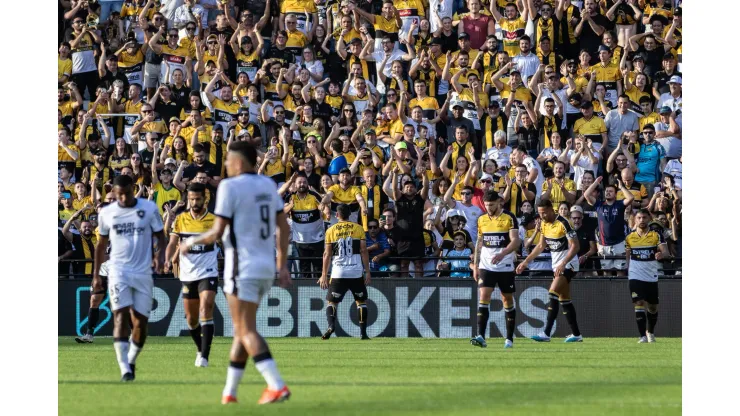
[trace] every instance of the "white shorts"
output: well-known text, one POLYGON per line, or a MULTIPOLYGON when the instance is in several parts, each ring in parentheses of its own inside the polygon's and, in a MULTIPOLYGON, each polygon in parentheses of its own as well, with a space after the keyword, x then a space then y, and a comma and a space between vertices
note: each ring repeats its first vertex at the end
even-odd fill
POLYGON ((148 318, 152 309, 153 301, 153 279, 151 275, 140 275, 123 277, 116 274, 110 274, 108 284, 108 291, 112 312, 127 307, 131 307, 140 314, 148 318))
POLYGON ((102 277, 106 277, 109 275, 108 262, 106 261, 100 265, 99 275, 102 277))
MULTIPOLYGON (((614 245, 608 246, 597 245, 598 249, 598 255, 603 257, 608 256, 624 256, 626 252, 625 247, 625 243, 622 242, 614 245)), ((626 269, 626 259, 601 259, 600 262, 602 270, 607 270, 611 269, 622 270, 626 269)))
POLYGON ((270 290, 275 279, 273 277, 268 279, 225 279, 223 289, 225 293, 236 295, 238 299, 244 301, 252 303, 259 304, 261 300, 270 290))

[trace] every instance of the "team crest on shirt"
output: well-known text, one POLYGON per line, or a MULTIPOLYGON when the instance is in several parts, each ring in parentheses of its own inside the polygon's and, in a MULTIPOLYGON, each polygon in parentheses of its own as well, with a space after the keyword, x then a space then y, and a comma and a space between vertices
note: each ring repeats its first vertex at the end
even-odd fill
POLYGON ((144 218, 145 214, 145 211, 143 210, 137 210, 137 214, 139 218, 144 218))

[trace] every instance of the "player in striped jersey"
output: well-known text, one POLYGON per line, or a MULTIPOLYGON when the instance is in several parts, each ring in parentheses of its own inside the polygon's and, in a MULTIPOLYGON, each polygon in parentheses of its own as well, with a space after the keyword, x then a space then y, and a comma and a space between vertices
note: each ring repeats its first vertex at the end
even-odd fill
POLYGON ((516 253, 521 245, 517 219, 512 213, 503 209, 503 199, 493 190, 489 190, 484 196, 485 215, 478 217, 478 237, 473 265, 473 278, 478 283, 479 291, 478 320, 478 335, 471 339, 471 344, 482 347, 486 347, 485 334, 489 324, 489 319, 491 295, 497 284, 500 289, 506 317, 506 333, 505 348, 512 348, 516 314, 513 296, 515 289, 514 263, 516 259, 516 253))
MULTIPOLYGON (((204 244, 191 247, 190 252, 179 252, 179 259, 180 269, 179 278, 183 285, 182 292, 184 309, 190 334, 196 345, 197 351, 195 367, 208 367, 208 359, 215 330, 213 316, 218 279, 218 272, 217 253, 214 244, 204 244)), ((206 196, 206 186, 199 183, 191 183, 188 187, 188 192, 187 196, 190 209, 178 215, 173 224, 169 243, 166 250, 165 272, 170 272, 173 263, 178 262, 178 248, 181 240, 207 231, 212 227, 215 217, 205 206, 206 196)))
MULTIPOLYGON (((323 253, 325 231, 322 213, 319 207, 322 197, 316 192, 309 189, 308 181, 304 173, 298 173, 295 182, 296 192, 285 196, 285 210, 290 212, 290 216, 292 220, 292 239, 296 246, 299 257, 318 257, 323 253)), ((321 264, 319 260, 300 260, 300 270, 303 278, 315 277, 311 272, 313 266, 313 273, 320 273, 321 264)), ((328 216, 328 206, 325 212, 328 216)))
POLYGON ((579 242, 577 234, 568 221, 556 213, 550 201, 545 200, 538 203, 538 213, 541 219, 541 227, 542 237, 540 241, 523 262, 518 265, 516 269, 517 274, 521 274, 526 268, 528 264, 544 251, 546 246, 550 248, 554 278, 549 291, 549 300, 547 320, 544 331, 532 337, 533 340, 540 342, 549 342, 551 331, 558 313, 559 306, 562 305, 564 314, 573 332, 565 338, 565 343, 576 342, 582 342, 583 338, 578 328, 575 309, 570 298, 570 281, 579 269, 578 253, 579 249, 579 242))
POLYGON ((640 209, 636 215, 636 229, 627 236, 625 241, 628 267, 629 288, 634 306, 637 324, 640 337, 638 343, 655 342, 654 328, 657 322, 659 298, 658 293, 658 276, 660 272, 659 261, 670 256, 662 234, 649 229, 649 224, 651 217, 648 209, 640 209))
POLYGON ((338 222, 329 228, 326 233, 322 275, 318 283, 323 290, 329 288, 326 299, 328 303, 326 311, 328 325, 328 329, 322 336, 323 341, 329 338, 335 330, 337 306, 342 300, 348 289, 352 292, 357 306, 362 340, 370 339, 367 334, 367 324, 368 320, 366 300, 368 299, 367 287, 370 283, 371 277, 368 254, 364 230, 359 224, 350 221, 350 207, 346 204, 339 204, 336 209, 338 222), (331 264, 331 279, 326 278, 331 264), (365 277, 363 281, 363 269, 365 277))

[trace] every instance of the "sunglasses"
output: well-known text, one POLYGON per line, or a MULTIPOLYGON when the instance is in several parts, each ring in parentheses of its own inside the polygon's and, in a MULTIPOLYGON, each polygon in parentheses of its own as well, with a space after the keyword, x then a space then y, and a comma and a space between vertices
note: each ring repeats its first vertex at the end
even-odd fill
POLYGON ((273 114, 278 115, 282 115, 285 113, 281 111, 277 111, 273 114))
POLYGON ((83 22, 83 20, 77 20, 73 21, 73 24, 82 24, 83 22))
POLYGON ((482 180, 479 182, 484 183, 492 183, 492 181, 490 180, 482 180))
POLYGON ((295 22, 286 22, 286 24, 290 25, 294 25, 297 23, 295 22))
POLYGON ((582 220, 583 218, 579 216, 572 216, 571 214, 571 220, 582 220))
POLYGON ((391 94, 387 94, 388 97, 394 97, 398 95, 394 93, 393 93, 391 94))
POLYGON ((177 38, 180 36, 177 34, 168 34, 168 37, 171 38, 177 38))
POLYGON ((469 196, 473 194, 469 192, 468 192, 462 192, 461 195, 464 196, 469 196))
POLYGON ((141 158, 139 157, 131 157, 131 160, 141 160, 141 158))
POLYGON ((368 229, 377 229, 380 227, 376 226, 368 226, 368 229))
POLYGON ((186 27, 186 30, 189 31, 194 31, 197 29, 194 27, 186 27))
POLYGON ((147 114, 145 113, 150 113, 154 111, 152 110, 141 110, 141 112, 147 114))
POLYGON ((656 133, 652 131, 643 131, 643 133, 642 131, 643 135, 653 135, 656 133))
POLYGON ((355 110, 351 109, 348 108, 343 110, 346 112, 351 112, 355 110))

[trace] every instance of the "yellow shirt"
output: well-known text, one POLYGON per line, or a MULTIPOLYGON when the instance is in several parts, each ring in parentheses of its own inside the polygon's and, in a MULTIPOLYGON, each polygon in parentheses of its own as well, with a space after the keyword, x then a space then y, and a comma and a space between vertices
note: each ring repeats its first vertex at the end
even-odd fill
POLYGON ((60 78, 64 76, 70 77, 72 72, 72 61, 69 57, 65 60, 62 60, 62 59, 58 57, 58 78, 60 78))
POLYGON ((525 33, 526 21, 520 16, 512 20, 504 18, 499 21, 499 25, 501 29, 503 40, 503 50, 507 52, 511 58, 520 53, 519 40, 525 33))
POLYGON ((643 127, 647 124, 653 124, 653 125, 661 120, 660 115, 653 111, 653 112, 649 114, 639 118, 638 122, 639 124, 640 129, 645 128, 643 127))
POLYGON ((583 117, 577 120, 574 125, 573 130, 574 133, 583 135, 595 142, 602 143, 602 138, 601 133, 606 133, 607 129, 603 120, 595 115, 593 115, 590 120, 587 120, 583 117))
MULTIPOLYGON (((61 162, 74 162, 75 160, 69 154, 62 146, 58 144, 58 161, 61 162)), ((71 143, 67 145, 67 148, 73 151, 78 153, 78 158, 80 153, 78 147, 74 144, 71 143)))
MULTIPOLYGON (((566 202, 565 196, 561 188, 558 184, 554 184, 550 194, 550 200, 553 206, 556 210, 560 203, 566 202)), ((565 190, 572 193, 576 192, 576 185, 574 181, 570 179, 565 178, 563 183, 565 190)), ((542 195, 549 189, 549 181, 544 181, 542 188, 542 195)))

